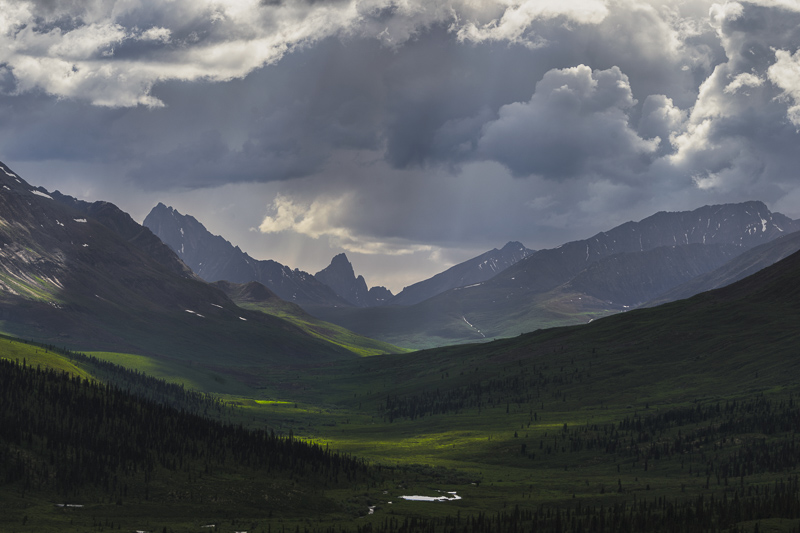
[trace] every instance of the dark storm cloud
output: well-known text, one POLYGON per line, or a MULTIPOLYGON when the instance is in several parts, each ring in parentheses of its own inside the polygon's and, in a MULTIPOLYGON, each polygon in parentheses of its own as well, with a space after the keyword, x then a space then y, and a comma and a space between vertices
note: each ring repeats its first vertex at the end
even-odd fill
POLYGON ((162 114, 173 115, 173 120, 193 126, 180 128, 184 133, 180 143, 167 151, 155 149, 155 153, 136 166, 131 175, 152 187, 207 187, 234 181, 279 181, 314 173, 336 149, 377 149, 381 146, 380 125, 383 120, 382 99, 383 85, 364 73, 363 68, 375 72, 391 52, 373 47, 347 45, 331 38, 325 45, 287 56, 278 66, 253 73, 247 80, 234 82, 228 87, 188 87, 184 84, 169 84, 155 93, 169 105, 162 114), (158 172, 159 167, 169 167, 171 172, 158 172), (221 133, 211 137, 210 128, 221 133))
POLYGON ((604 228, 663 209, 690 209, 706 203, 755 199, 800 206, 797 178, 800 92, 794 73, 800 68, 798 12, 775 3, 651 2, 459 1, 265 1, 260 4, 180 0, 119 5, 109 1, 29 4, 0 0, 2 10, 40 30, 0 33, 0 158, 45 163, 78 183, 111 182, 147 196, 218 195, 236 207, 236 194, 262 194, 259 216, 265 236, 292 235, 367 253, 422 253, 435 247, 496 246, 515 238, 534 248, 585 235, 586 227, 604 228), (20 6, 35 6, 30 18, 20 6))
POLYGON ((627 78, 618 68, 594 72, 588 67, 582 65, 574 68, 549 71, 537 85, 534 95, 528 102, 510 104, 501 108, 498 119, 484 125, 478 148, 482 156, 506 164, 517 177, 538 174, 546 177, 559 178, 595 173, 615 176, 612 167, 622 169, 625 173, 638 171, 636 161, 655 150, 653 143, 640 138, 629 126, 627 111, 635 104, 627 78))
POLYGON ((271 7, 295 4, 303 4, 312 6, 317 5, 333 4, 335 5, 349 2, 349 0, 260 0, 260 4, 263 6, 271 6, 271 7))
POLYGON ((768 201, 777 201, 785 192, 788 182, 794 182, 789 188, 797 187, 796 179, 785 175, 793 160, 797 163, 797 153, 786 148, 800 140, 797 130, 790 126, 791 118, 783 85, 785 71, 778 67, 778 57, 787 49, 794 50, 800 42, 800 13, 786 9, 766 8, 758 5, 730 3, 712 6, 709 22, 715 27, 726 54, 726 61, 719 64, 701 86, 697 100, 684 127, 676 132, 673 141, 676 151, 670 160, 676 170, 692 177, 698 187, 724 194, 757 195, 768 201))
MULTIPOLYGON (((108 124, 129 124, 133 131, 159 132, 160 139, 145 135, 132 139, 120 132, 92 142, 90 135, 81 151, 105 152, 114 135, 138 156, 120 164, 145 187, 206 187, 230 181, 260 181, 283 180, 314 173, 338 150, 384 150, 383 155, 394 168, 423 168, 440 165, 451 168, 486 157, 496 157, 519 173, 525 173, 521 160, 488 139, 478 146, 488 124, 498 119, 501 108, 529 101, 538 83, 550 70, 586 64, 606 69, 622 64, 621 71, 632 78, 631 91, 646 99, 651 84, 677 102, 688 99, 691 72, 682 71, 682 59, 663 52, 671 46, 671 29, 650 9, 613 10, 602 24, 569 25, 565 14, 555 23, 532 19, 526 35, 543 38, 544 46, 532 49, 520 43, 491 40, 458 42, 451 21, 420 22, 413 39, 389 47, 369 36, 331 37, 283 56, 282 61, 220 86, 171 81, 161 82, 150 91, 150 101, 166 105, 158 114, 131 112, 122 117, 106 114, 108 124), (215 154, 218 164, 197 164, 203 153, 215 154), (206 129, 220 130, 212 151, 206 129)), ((169 40, 126 39, 114 46, 114 55, 133 62, 163 49, 163 54, 180 49, 192 33, 198 39, 218 40, 233 32, 228 21, 207 17, 207 9, 190 10, 177 1, 160 10, 143 8, 124 15, 125 27, 133 27, 136 19, 142 28, 170 26, 169 40)), ((558 168, 565 162, 574 142, 553 147, 549 154, 563 156, 540 162, 537 170, 552 175, 578 172, 582 167, 579 159, 572 168, 558 168)), ((37 147, 43 157, 62 157, 64 149, 47 139, 37 147)), ((370 22, 384 21, 392 30, 406 14, 380 15, 380 8, 370 22)), ((280 9, 327 3, 288 2, 280 9)), ((103 130, 102 118, 93 118, 93 129, 103 130)), ((638 113, 638 107, 624 112, 638 113)))

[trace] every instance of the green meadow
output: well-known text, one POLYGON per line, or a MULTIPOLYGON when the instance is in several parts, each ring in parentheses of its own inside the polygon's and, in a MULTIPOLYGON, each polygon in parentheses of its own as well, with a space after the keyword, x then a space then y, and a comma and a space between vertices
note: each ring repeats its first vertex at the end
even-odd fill
MULTIPOLYGON (((800 525, 800 455, 795 438, 800 425, 800 331, 796 326, 797 312, 793 290, 772 294, 769 285, 755 296, 737 289, 654 308, 629 312, 579 326, 542 330, 509 339, 409 353, 311 363, 225 368, 127 354, 96 353, 92 356, 187 387, 214 393, 226 407, 207 414, 224 422, 312 444, 365 461, 369 472, 363 476, 320 483, 302 475, 262 476, 234 464, 213 468, 202 483, 203 502, 167 497, 177 490, 191 493, 198 480, 189 474, 169 482, 166 470, 151 490, 163 497, 128 501, 120 509, 87 490, 83 497, 91 511, 52 509, 54 494, 21 495, 19 485, 6 485, 3 498, 17 506, 0 521, 2 531, 101 531, 110 523, 135 530, 133 515, 152 517, 144 530, 197 531, 213 523, 218 531, 354 531, 369 526, 374 531, 450 531, 472 519, 469 531, 613 531, 795 531, 800 525), (460 498, 443 501, 405 501, 402 496, 450 497, 453 492, 460 498), (80 520, 81 527, 68 528, 66 516, 80 520)), ((4 357, 47 365, 80 375, 102 376, 98 368, 5 339, 4 357)))

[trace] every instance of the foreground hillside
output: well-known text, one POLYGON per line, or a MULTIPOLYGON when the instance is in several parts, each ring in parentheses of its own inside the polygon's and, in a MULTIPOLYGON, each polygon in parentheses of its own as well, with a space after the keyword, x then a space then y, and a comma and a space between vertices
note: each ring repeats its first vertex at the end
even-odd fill
POLYGON ((240 425, 224 424, 136 396, 112 386, 102 385, 64 373, 0 359, 0 498, 3 502, 0 530, 41 531, 153 530, 156 526, 181 531, 214 526, 222 519, 238 529, 251 528, 268 519, 293 520, 311 511, 333 518, 353 513, 335 495, 341 490, 380 480, 379 472, 360 460, 268 430, 244 430, 240 425))
MULTIPOLYGON (((479 487, 457 487, 464 500, 447 504, 454 510, 491 513, 541 511, 549 506, 572 510, 565 531, 604 530, 601 526, 588 527, 600 509, 614 509, 619 523, 605 530, 658 531, 794 531, 800 524, 800 500, 796 477, 800 468, 795 439, 800 426, 800 332, 796 325, 800 316, 800 255, 795 254, 765 270, 726 288, 656 308, 632 311, 580 326, 548 330, 482 345, 455 347, 334 365, 302 376, 292 392, 275 385, 271 393, 308 402, 336 402, 350 413, 347 425, 331 430, 319 416, 291 416, 307 433, 336 447, 386 463, 413 462, 447 466, 484 477, 479 487)), ((373 495, 385 505, 392 496, 373 495)), ((545 531, 559 531, 552 523, 545 531)))
MULTIPOLYGON (((168 481, 150 482, 168 494, 196 494, 191 484, 208 482, 203 515, 196 500, 174 507, 172 496, 160 503, 140 497, 117 508, 107 489, 79 493, 81 500, 62 501, 93 507, 66 511, 88 531, 98 531, 134 511, 154 518, 148 527, 165 525, 168 531, 200 531, 200 521, 215 520, 219 531, 271 531, 280 528, 314 531, 797 531, 800 526, 800 459, 795 438, 800 425, 800 330, 796 327, 800 313, 800 253, 725 288, 655 308, 631 311, 581 326, 552 329, 480 345, 450 347, 410 354, 338 361, 296 370, 273 368, 254 374, 261 384, 247 396, 226 397, 243 426, 275 428, 276 434, 313 439, 321 449, 358 456, 377 469, 323 490, 327 504, 302 487, 305 478, 272 474, 273 485, 262 485, 262 477, 238 470, 238 452, 227 454, 224 466, 208 462, 210 473, 168 481), (248 497, 269 490, 270 502, 280 494, 305 494, 282 516, 248 497), (408 494, 448 499, 437 502, 403 500, 408 494), (175 512, 196 516, 196 522, 168 518, 175 512)), ((57 503, 41 483, 28 485, 7 479, 2 489, 14 496, 13 531, 40 531, 27 518, 43 516, 57 503)), ((46 451, 29 428, 10 447, 46 451)))

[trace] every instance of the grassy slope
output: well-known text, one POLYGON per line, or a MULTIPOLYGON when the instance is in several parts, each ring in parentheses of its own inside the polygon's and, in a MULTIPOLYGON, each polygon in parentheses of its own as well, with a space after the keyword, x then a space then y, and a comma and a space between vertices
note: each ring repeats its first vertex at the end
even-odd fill
MULTIPOLYGON (((709 453, 727 458, 762 438, 784 438, 755 430, 696 445, 686 461, 674 457, 645 463, 632 457, 585 450, 573 453, 555 452, 539 451, 539 443, 549 443, 566 425, 591 434, 593 425, 616 424, 627 417, 672 413, 681 409, 763 397, 784 400, 800 393, 800 342, 797 269, 787 272, 772 268, 759 279, 655 309, 638 310, 597 321, 588 325, 548 330, 488 344, 432 350, 399 357, 384 357, 332 364, 293 379, 292 387, 284 386, 291 376, 276 373, 266 395, 300 402, 298 408, 265 409, 288 426, 303 427, 304 433, 346 450, 389 463, 422 463, 452 467, 484 477, 479 487, 460 486, 465 500, 447 505, 463 511, 491 510, 550 502, 570 503, 574 495, 592 503, 608 503, 633 498, 719 496, 733 490, 712 476, 709 488, 702 455, 709 453), (389 422, 384 407, 387 396, 408 397, 457 390, 480 383, 506 382, 539 373, 548 383, 524 390, 534 398, 497 388, 485 394, 483 406, 389 422), (534 460, 519 452, 523 443, 538 454, 534 460), (328 404, 328 409, 308 408, 328 404)), ((792 475, 792 469, 746 476, 742 483, 754 487, 792 475)), ((670 428, 657 437, 661 443, 696 430, 705 424, 693 423, 670 428)), ((383 500, 396 499, 397 493, 390 492, 383 500)), ((717 426, 723 419, 705 422, 717 426)))
MULTIPOLYGON (((734 433, 720 433, 724 423, 747 419, 747 413, 714 414, 713 407, 728 402, 787 401, 800 394, 800 330, 796 327, 800 313, 800 257, 795 257, 728 288, 657 308, 634 311, 579 326, 547 330, 480 345, 451 347, 404 355, 375 357, 325 363, 303 371, 275 368, 260 376, 261 389, 236 400, 243 406, 238 415, 244 424, 264 425, 308 437, 386 464, 421 464, 458 468, 466 477, 402 474, 387 485, 359 488, 360 497, 380 506, 374 517, 362 520, 379 522, 390 516, 491 512, 549 504, 607 505, 623 501, 733 497, 733 490, 759 490, 798 472, 797 465, 754 471, 731 480, 719 475, 720 464, 739 454, 755 453, 756 446, 785 444, 795 430, 768 431, 756 424, 734 433), (608 429, 626 419, 642 421, 657 415, 673 415, 687 409, 703 409, 708 418, 677 423, 646 433, 623 430, 620 447, 610 453, 606 447, 570 450, 570 443, 608 438, 608 429), (391 417, 386 408, 387 400, 439 404, 444 412, 391 417), (433 505, 399 501, 399 495, 412 492, 436 495, 435 490, 458 490, 463 500, 433 505), (691 436, 685 451, 656 457, 648 454, 681 438, 691 436), (470 394, 478 384, 483 392, 477 402, 450 409, 445 404, 446 395, 475 400, 470 394)), ((792 530, 798 520, 762 519, 761 530, 792 530)), ((742 524, 751 530, 755 523, 742 524)))
POLYGON ((87 379, 91 378, 91 374, 68 359, 56 352, 34 345, 29 344, 12 338, 0 335, 0 359, 5 359, 27 365, 33 367, 39 366, 69 373, 75 376, 87 379))
POLYGON ((538 329, 574 324, 580 324, 621 311, 609 307, 608 303, 590 298, 585 295, 571 293, 560 287, 549 292, 533 295, 516 295, 497 290, 496 300, 504 303, 489 309, 479 305, 486 292, 477 295, 474 302, 469 288, 451 291, 410 307, 346 308, 309 308, 310 312, 321 319, 336 323, 355 332, 367 335, 411 349, 426 349, 458 343, 484 342, 488 339, 513 336, 538 329))
MULTIPOLYGON (((22 439, 0 440, 0 501, 4 502, 0 519, 0 531, 60 532, 64 531, 147 530, 196 531, 215 523, 217 531, 254 529, 272 520, 293 529, 312 516, 345 523, 368 507, 352 497, 358 484, 380 482, 380 476, 366 468, 353 472, 348 460, 325 462, 318 452, 314 460, 301 443, 292 446, 297 461, 280 460, 271 465, 250 463, 255 458, 268 459, 287 454, 288 447, 258 440, 258 450, 249 444, 250 460, 240 461, 236 444, 243 443, 234 426, 227 430, 213 422, 200 422, 199 429, 189 430, 186 423, 199 423, 192 414, 131 400, 125 393, 54 377, 47 387, 36 387, 42 396, 10 403, 27 406, 21 410, 30 413, 33 424, 22 429, 22 439), (122 466, 110 468, 111 479, 59 488, 63 480, 74 480, 81 465, 81 450, 95 458, 106 453, 112 466, 123 456, 122 466), (186 449, 176 455, 172 445, 142 449, 137 455, 153 458, 145 461, 125 449, 130 443, 159 434, 166 440, 176 435, 186 449), (15 476, 20 470, 7 467, 19 463, 21 456, 26 466, 24 481, 7 481, 6 475, 15 476), (80 422, 75 414, 91 406, 103 406, 91 412, 91 422, 80 422), (343 465, 348 475, 337 476, 333 465, 343 465), (227 437, 227 453, 220 455, 218 446, 227 437), (139 433, 146 426, 149 433, 139 433)), ((64 367, 64 356, 13 340, 3 339, 0 345, 4 358, 21 355, 82 377, 89 377, 85 370, 64 367)), ((1 412, 15 422, 16 407, 1 412)), ((99 469, 109 469, 105 461, 93 459, 99 469)), ((25 390, 19 378, 9 381, 15 386, 25 390)), ((24 398, 15 392, 12 397, 24 398)))
POLYGON ((356 334, 344 328, 318 319, 308 314, 297 304, 283 300, 265 286, 257 282, 252 282, 241 284, 224 281, 218 281, 212 285, 220 289, 238 305, 242 308, 260 312, 272 317, 287 321, 312 337, 345 349, 359 356, 365 356, 406 352, 406 350, 393 345, 356 334))
POLYGON ((298 313, 295 309, 287 309, 283 306, 262 302, 255 303, 237 302, 242 308, 257 311, 283 319, 297 326, 311 335, 346 349, 360 356, 366 356, 404 353, 409 351, 385 342, 376 340, 356 334, 342 327, 315 318, 303 312, 298 313))

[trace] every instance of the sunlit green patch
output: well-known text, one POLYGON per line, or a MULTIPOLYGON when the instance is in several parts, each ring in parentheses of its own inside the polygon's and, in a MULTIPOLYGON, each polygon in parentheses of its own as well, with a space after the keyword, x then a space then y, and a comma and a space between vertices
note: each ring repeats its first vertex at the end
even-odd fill
POLYGON ((33 367, 39 366, 69 373, 75 376, 87 379, 92 379, 91 374, 78 366, 66 357, 60 354, 39 346, 29 344, 0 335, 0 358, 10 360, 33 367))
POLYGON ((404 352, 408 350, 384 342, 368 338, 354 333, 342 327, 316 319, 312 316, 289 311, 280 304, 271 305, 267 303, 251 303, 240 301, 236 304, 244 308, 263 312, 291 322, 313 336, 346 349, 362 357, 404 352))
POLYGON ((234 380, 230 379, 199 365, 195 365, 190 361, 164 359, 128 353, 104 352, 84 352, 90 356, 116 364, 128 369, 142 372, 156 378, 172 383, 180 384, 188 388, 206 392, 228 391, 233 392, 250 392, 249 388, 234 380))
POLYGON ((34 276, 38 283, 29 283, 12 276, 6 274, 0 273, 0 281, 17 293, 21 295, 36 301, 56 303, 56 304, 63 303, 58 297, 59 289, 52 284, 44 280, 38 276, 34 276))

